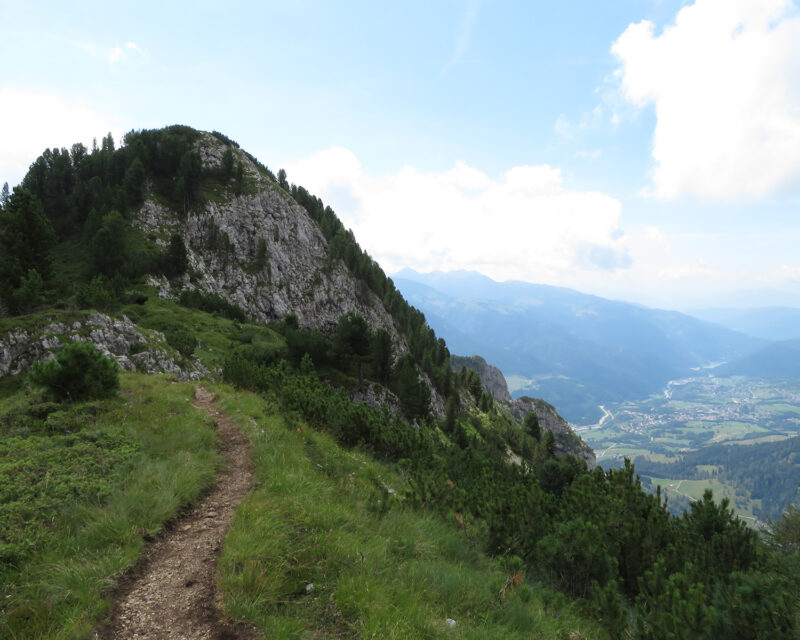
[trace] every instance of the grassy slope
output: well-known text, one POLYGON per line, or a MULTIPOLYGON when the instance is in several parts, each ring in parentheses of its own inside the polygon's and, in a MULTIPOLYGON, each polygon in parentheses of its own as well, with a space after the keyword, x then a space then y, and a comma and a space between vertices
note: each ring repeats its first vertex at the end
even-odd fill
POLYGON ((201 495, 211 485, 219 458, 215 448, 216 438, 206 416, 192 406, 193 384, 171 383, 163 376, 123 375, 121 396, 112 400, 66 406, 41 424, 25 415, 26 408, 37 403, 23 390, 4 394, 0 406, 4 419, 0 460, 0 506, 5 517, 0 519, 0 530, 6 554, 0 569, 0 638, 85 638, 108 609, 108 590, 117 575, 136 562, 143 548, 143 537, 158 532, 163 523, 201 495), (9 411, 20 416, 12 421, 9 411))
POLYGON ((500 561, 481 554, 472 533, 435 515, 404 508, 387 488, 400 488, 404 480, 395 471, 358 452, 343 450, 327 436, 276 413, 268 404, 249 393, 237 393, 224 386, 216 386, 223 407, 251 437, 256 468, 256 488, 238 509, 221 561, 221 581, 227 610, 233 617, 253 621, 272 638, 325 637, 430 638, 446 636, 456 638, 585 638, 604 637, 596 627, 582 619, 560 596, 538 585, 521 585, 509 591, 504 600, 497 597, 508 576, 500 561), (456 628, 446 626, 446 618, 456 619, 456 628))
MULTIPOLYGON (((258 487, 238 511, 220 566, 226 608, 233 617, 253 621, 271 638, 326 637, 427 638, 443 635, 467 638, 515 637, 568 638, 604 637, 597 627, 583 620, 563 596, 537 585, 520 585, 501 601, 498 595, 508 576, 498 560, 487 558, 478 550, 479 531, 466 534, 454 521, 403 507, 384 485, 400 489, 403 477, 363 454, 340 449, 332 439, 274 411, 263 399, 214 385, 223 405, 251 437, 258 487), (445 626, 448 616, 458 621, 455 629, 445 626), (307 583, 316 587, 306 595, 307 583)), ((123 374, 121 396, 113 400, 59 407, 49 418, 32 418, 41 402, 16 379, 0 380, 0 422, 4 446, 0 460, 0 510, 17 518, 0 518, 0 543, 0 638, 85 638, 108 611, 110 585, 141 554, 143 536, 150 535, 209 488, 218 459, 214 434, 203 415, 191 406, 193 384, 167 384, 168 377, 123 374), (30 485, 29 492, 18 491, 21 484, 30 485)), ((199 340, 197 353, 210 369, 220 365, 224 355, 239 344, 279 345, 282 339, 268 328, 241 324, 159 299, 150 291, 147 303, 118 309, 145 328, 187 327, 199 340)), ((64 320, 72 312, 50 310, 46 321, 64 320)))

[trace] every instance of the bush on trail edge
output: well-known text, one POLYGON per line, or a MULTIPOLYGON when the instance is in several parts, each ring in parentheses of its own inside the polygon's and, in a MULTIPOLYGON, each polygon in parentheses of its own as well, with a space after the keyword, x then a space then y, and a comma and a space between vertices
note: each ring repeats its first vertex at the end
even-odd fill
POLYGON ((33 385, 42 386, 58 401, 73 401, 106 398, 114 395, 119 388, 118 365, 114 360, 106 357, 90 342, 75 342, 64 347, 57 353, 54 359, 36 362, 31 368, 28 379, 33 385))

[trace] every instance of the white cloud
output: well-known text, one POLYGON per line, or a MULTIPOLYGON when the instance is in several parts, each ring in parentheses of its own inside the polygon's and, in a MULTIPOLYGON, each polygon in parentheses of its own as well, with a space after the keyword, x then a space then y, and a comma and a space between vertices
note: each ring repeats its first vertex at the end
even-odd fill
POLYGON ((664 245, 670 243, 670 237, 657 227, 650 226, 643 229, 645 239, 649 241, 660 245, 664 245))
POLYGON ((788 265, 781 265, 780 268, 769 273, 766 279, 770 282, 780 281, 789 281, 795 283, 800 283, 800 267, 788 265))
POLYGON ((133 51, 141 57, 146 57, 144 52, 135 42, 129 41, 122 46, 116 45, 108 52, 108 59, 109 67, 113 69, 115 64, 116 64, 123 60, 126 56, 125 51, 133 51))
POLYGON ((602 149, 596 149, 591 151, 581 150, 576 151, 574 155, 578 158, 581 158, 595 160, 601 157, 602 153, 602 149))
POLYGON ((698 279, 726 279, 731 275, 719 270, 709 268, 705 260, 698 257, 692 263, 681 265, 675 265, 663 268, 658 271, 658 277, 663 279, 674 280, 686 280, 695 281, 698 279))
POLYGON ((122 59, 123 49, 118 46, 114 46, 110 51, 108 55, 108 59, 109 67, 113 68, 114 65, 122 59))
POLYGON ((657 122, 653 139, 652 194, 663 199, 687 195, 710 199, 757 198, 800 185, 800 16, 790 0, 699 0, 680 10, 674 23, 658 34, 649 20, 630 25, 611 47, 621 64, 617 73, 624 98, 638 106, 654 105, 657 122))
POLYGON ((24 176, 30 165, 46 148, 68 147, 79 141, 89 146, 94 137, 100 138, 110 131, 118 142, 122 131, 118 121, 98 113, 81 104, 70 101, 58 95, 10 89, 0 89, 0 138, 4 142, 0 146, 0 181, 7 181, 12 185, 18 183, 24 176))
POLYGON ((286 166, 289 179, 305 186, 333 207, 346 226, 352 228, 359 242, 389 273, 406 266, 421 270, 476 269, 498 279, 514 278, 535 281, 554 281, 565 273, 612 272, 631 264, 624 238, 619 228, 621 203, 603 193, 565 189, 560 170, 546 165, 513 167, 496 179, 460 161, 448 171, 426 172, 407 165, 392 175, 378 177, 365 174, 356 156, 347 149, 335 148, 286 166))
POLYGON ((597 105, 592 110, 584 112, 576 124, 572 123, 563 113, 558 116, 554 125, 554 131, 560 136, 567 140, 571 140, 575 138, 577 134, 590 130, 596 130, 604 127, 607 123, 616 124, 615 115, 608 116, 603 105, 597 105))
POLYGON ((443 67, 442 73, 446 73, 460 61, 467 49, 472 34, 478 11, 478 0, 470 0, 462 17, 453 53, 450 59, 443 67))
POLYGON ((572 130, 572 126, 568 118, 564 114, 560 114, 556 120, 554 125, 554 129, 555 133, 568 140, 571 140, 573 137, 572 130))

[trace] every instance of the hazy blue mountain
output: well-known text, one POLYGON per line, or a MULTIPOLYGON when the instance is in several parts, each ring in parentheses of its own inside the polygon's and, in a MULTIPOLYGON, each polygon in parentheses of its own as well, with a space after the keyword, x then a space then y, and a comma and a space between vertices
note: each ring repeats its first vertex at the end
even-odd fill
POLYGON ((706 321, 717 323, 731 329, 757 337, 773 341, 800 339, 800 308, 790 307, 764 307, 751 309, 729 308, 719 308, 695 310, 689 311, 690 315, 706 321))
POLYGON ((453 353, 469 355, 479 353, 501 370, 509 381, 513 396, 528 395, 547 398, 572 423, 594 422, 602 414, 597 405, 643 396, 656 391, 669 380, 688 374, 691 368, 742 356, 764 345, 764 341, 677 312, 657 310, 580 293, 570 289, 513 281, 498 283, 478 273, 465 271, 419 274, 408 269, 393 275, 395 284, 409 302, 424 312, 429 323, 439 335, 444 337, 453 353))
POLYGON ((738 375, 762 378, 768 380, 779 380, 791 378, 800 378, 800 340, 787 340, 770 344, 752 353, 745 355, 715 369, 714 374, 720 376, 738 375))

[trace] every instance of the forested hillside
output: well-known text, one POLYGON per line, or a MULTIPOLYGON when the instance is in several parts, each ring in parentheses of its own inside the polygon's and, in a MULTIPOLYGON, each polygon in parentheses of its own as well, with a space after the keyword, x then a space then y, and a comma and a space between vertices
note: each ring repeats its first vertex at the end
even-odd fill
POLYGON ((797 470, 800 465, 800 438, 795 437, 777 442, 760 443, 743 446, 734 446, 723 444, 712 445, 682 455, 677 462, 662 463, 650 461, 643 457, 636 457, 637 470, 642 474, 663 478, 689 478, 693 479, 718 478, 740 489, 759 503, 752 511, 759 519, 766 520, 780 518, 785 506, 800 502, 800 488, 797 484, 797 470))
POLYGON ((249 437, 256 470, 256 487, 237 512, 221 558, 220 591, 226 615, 255 625, 265 637, 465 637, 668 638, 797 638, 800 571, 794 511, 764 540, 708 494, 679 519, 669 514, 661 497, 644 492, 633 467, 591 470, 575 454, 557 455, 555 436, 531 409, 519 417, 501 409, 473 371, 453 368, 448 348, 321 201, 258 162, 222 135, 172 128, 129 133, 120 149, 108 135, 99 148, 48 151, 33 164, 22 185, 3 198, 0 220, 2 267, 0 338, 15 373, 0 380, 1 479, 0 629, 11 637, 87 637, 108 618, 109 589, 171 517, 197 500, 211 483, 218 462, 215 434, 188 404, 191 387, 180 378, 215 378, 221 401, 249 437), (170 377, 148 378, 141 373, 168 370, 170 377), (27 367, 30 357, 55 359, 27 367), (117 374, 120 366, 140 373, 117 374))

